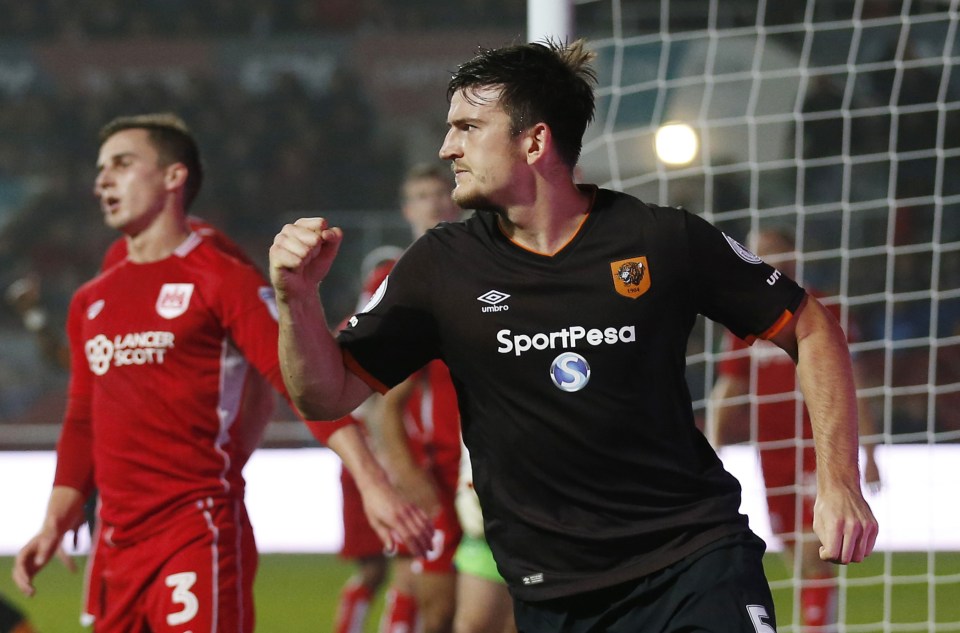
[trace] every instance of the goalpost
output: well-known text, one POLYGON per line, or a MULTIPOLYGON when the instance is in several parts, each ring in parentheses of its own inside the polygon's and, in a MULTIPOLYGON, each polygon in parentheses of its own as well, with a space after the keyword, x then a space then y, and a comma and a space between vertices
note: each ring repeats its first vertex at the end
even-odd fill
MULTIPOLYGON (((835 303, 862 372, 857 391, 878 423, 875 440, 884 484, 890 489, 913 473, 896 470, 894 456, 908 450, 932 457, 960 443, 960 72, 953 72, 960 57, 959 0, 528 0, 528 39, 586 37, 598 56, 597 119, 587 132, 580 165, 584 180, 628 192, 648 202, 690 208, 745 243, 748 233, 770 227, 786 228, 796 236, 797 279, 835 303)), ((931 535, 960 529, 933 515, 918 520, 929 531, 920 535, 919 570, 893 552, 878 547, 869 568, 840 568, 839 631, 960 631, 960 553, 939 551, 931 535)), ((723 327, 702 320, 688 351, 688 378, 698 414, 703 417, 722 356, 723 327)), ((960 505, 960 463, 913 493, 931 496, 936 507, 960 505)), ((792 578, 773 582, 775 592, 793 605, 799 600, 799 586, 792 578)), ((779 631, 801 631, 798 609, 781 609, 779 631)), ((755 415, 757 397, 743 399, 755 415)), ((909 508, 889 507, 892 516, 909 508)), ((754 416, 750 436, 758 436, 754 416)))

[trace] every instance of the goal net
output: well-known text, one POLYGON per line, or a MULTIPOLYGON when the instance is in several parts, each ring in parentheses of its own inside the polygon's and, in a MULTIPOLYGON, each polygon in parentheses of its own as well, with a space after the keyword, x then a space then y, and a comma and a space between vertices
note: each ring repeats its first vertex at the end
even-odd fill
MULTIPOLYGON (((793 235, 796 278, 832 304, 848 334, 858 370, 858 390, 865 419, 874 423, 861 441, 875 444, 883 488, 867 496, 882 525, 877 551, 865 564, 838 569, 837 626, 819 630, 864 631, 960 631, 960 452, 960 181, 960 74, 953 71, 960 54, 957 0, 815 0, 780 2, 768 0, 574 0, 572 35, 587 38, 598 56, 599 83, 597 117, 586 137, 581 164, 584 180, 628 192, 650 203, 684 207, 701 214, 738 241, 771 230, 793 235)), ((757 392, 764 375, 761 351, 729 352, 723 327, 703 320, 691 340, 688 377, 698 416, 706 420, 710 396, 727 359, 753 353, 747 393, 724 403, 744 410, 743 445, 722 449, 725 461, 750 450, 746 468, 757 473, 756 447, 765 440, 758 416, 772 396, 757 392)), ((801 547, 777 574, 773 553, 768 557, 781 631, 803 631, 799 569, 801 547)), ((759 495, 759 505, 749 510, 752 525, 768 522, 762 490, 746 490, 744 496, 759 495)), ((781 550, 782 540, 767 534, 770 550, 781 550)), ((794 427, 800 429, 800 407, 793 407, 794 427)))

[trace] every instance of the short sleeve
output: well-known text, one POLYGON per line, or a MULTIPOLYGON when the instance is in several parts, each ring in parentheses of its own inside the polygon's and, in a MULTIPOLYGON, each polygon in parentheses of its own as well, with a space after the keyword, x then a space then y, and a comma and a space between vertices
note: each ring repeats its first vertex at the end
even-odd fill
POLYGON ((348 365, 376 388, 378 384, 392 388, 430 361, 440 356, 438 327, 432 306, 433 300, 429 234, 415 242, 402 256, 368 301, 337 336, 341 347, 352 362, 348 365))
POLYGON ((803 301, 806 292, 794 281, 750 252, 733 237, 722 232, 701 218, 688 213, 687 220, 688 253, 690 260, 690 273, 695 291, 698 310, 707 317, 724 325, 737 336, 749 342, 757 338, 769 338, 792 317, 803 301))

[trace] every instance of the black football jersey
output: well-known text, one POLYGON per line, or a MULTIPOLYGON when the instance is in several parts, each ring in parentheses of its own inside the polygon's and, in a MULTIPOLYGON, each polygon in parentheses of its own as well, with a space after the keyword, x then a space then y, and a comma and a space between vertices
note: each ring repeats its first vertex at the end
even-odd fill
POLYGON ((340 342, 360 374, 373 384, 393 386, 433 358, 442 358, 450 368, 459 399, 463 434, 473 462, 474 482, 483 510, 487 537, 501 572, 515 596, 527 600, 549 599, 615 584, 659 570, 723 536, 749 529, 740 509, 740 487, 695 425, 685 374, 686 343, 698 313, 720 322, 742 338, 762 337, 789 319, 804 298, 804 290, 701 218, 682 210, 648 205, 626 194, 593 188, 593 205, 573 240, 549 257, 522 248, 503 235, 494 213, 480 212, 464 222, 439 225, 410 247, 369 303, 340 335, 340 342))

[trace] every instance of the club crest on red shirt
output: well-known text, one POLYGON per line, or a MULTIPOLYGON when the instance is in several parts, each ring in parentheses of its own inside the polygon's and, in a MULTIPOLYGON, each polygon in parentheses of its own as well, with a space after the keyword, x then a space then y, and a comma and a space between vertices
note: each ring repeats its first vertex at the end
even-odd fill
POLYGON ((194 289, 194 284, 190 283, 165 283, 161 288, 156 304, 157 313, 162 317, 166 319, 172 319, 178 317, 186 312, 194 289))

